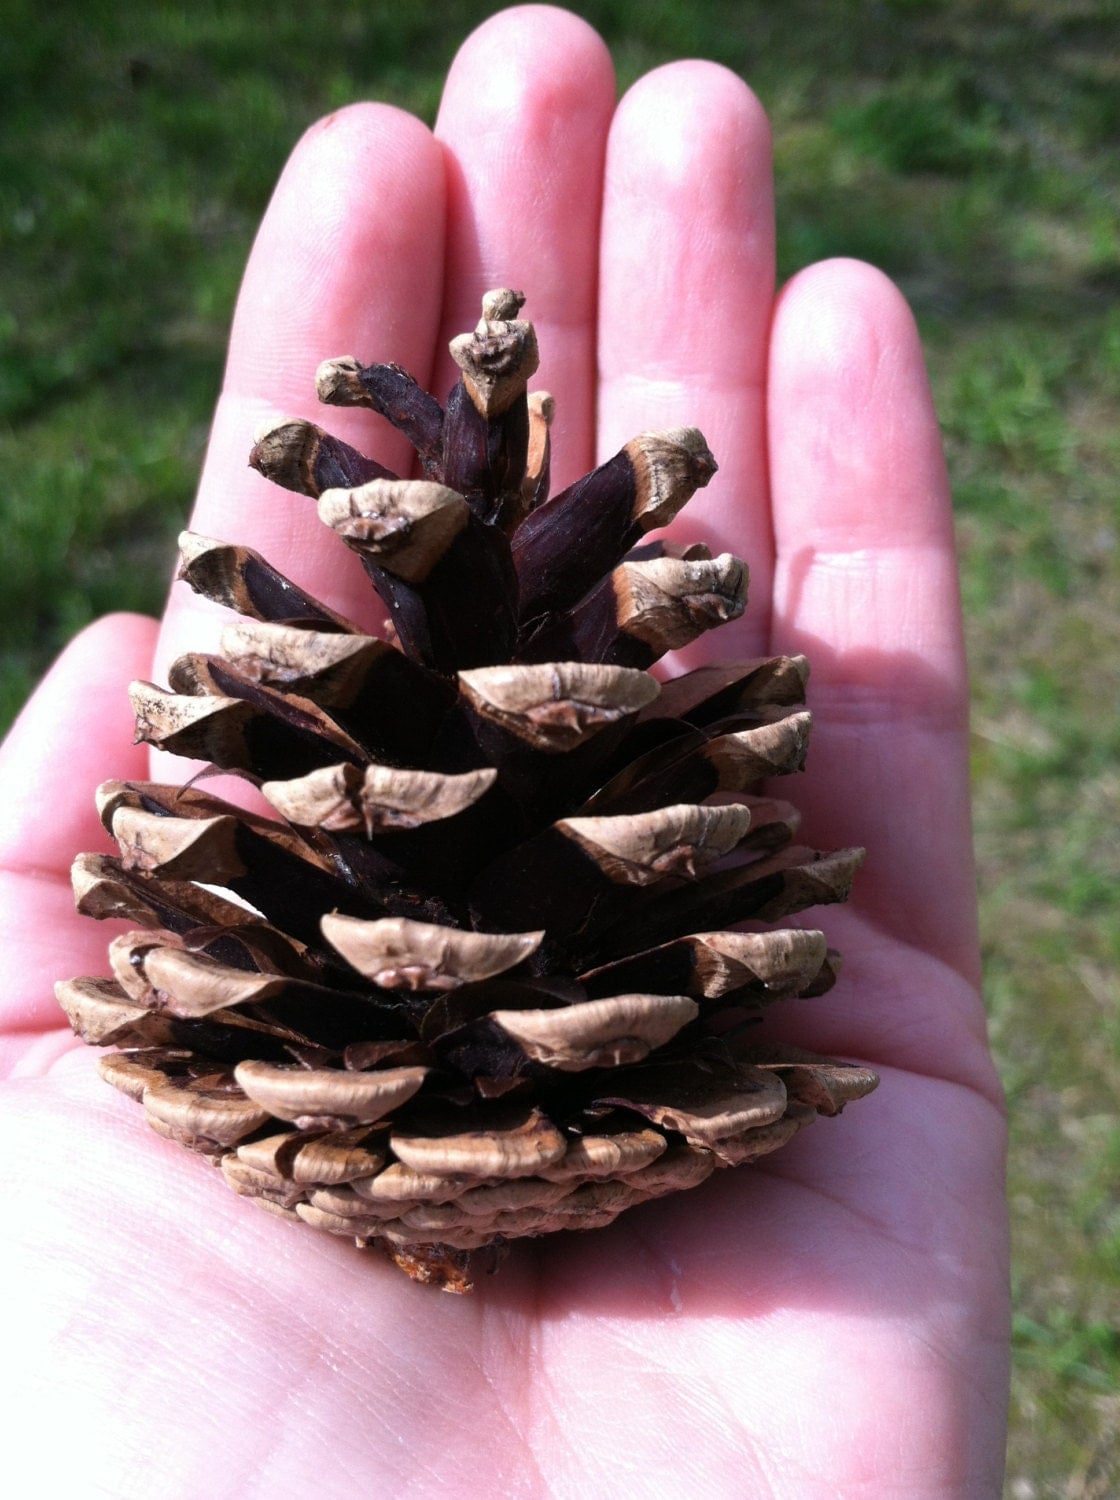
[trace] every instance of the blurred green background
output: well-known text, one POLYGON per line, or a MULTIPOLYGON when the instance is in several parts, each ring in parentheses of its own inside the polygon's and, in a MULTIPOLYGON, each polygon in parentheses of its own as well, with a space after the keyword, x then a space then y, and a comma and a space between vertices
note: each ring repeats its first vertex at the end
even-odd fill
MULTIPOLYGON (((954 481, 974 686, 973 752, 987 986, 994 1039, 1012 1113, 1011 1197, 1015 1236, 1015 1368, 1007 1493, 1015 1500, 1120 1495, 1120 677, 1120 6, 1112 0, 783 1, 588 0, 571 6, 603 31, 625 88, 640 72, 680 54, 714 57, 749 79, 775 126, 782 275, 826 254, 869 257, 902 283, 923 328, 954 481)), ((443 73, 464 34, 501 5, 444 0, 439 4, 307 3, 135 6, 59 0, 50 8, 6 0, 0 63, 0 538, 0 719, 6 724, 56 650, 84 622, 113 607, 157 611, 198 471, 239 273, 277 173, 301 129, 333 106, 376 95, 433 119, 443 73)))

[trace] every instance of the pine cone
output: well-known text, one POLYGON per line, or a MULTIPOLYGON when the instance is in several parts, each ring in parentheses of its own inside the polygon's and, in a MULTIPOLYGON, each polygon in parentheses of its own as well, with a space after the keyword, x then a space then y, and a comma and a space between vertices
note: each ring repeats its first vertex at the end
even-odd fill
POLYGON ((462 1292, 513 1238, 606 1225, 628 1206, 702 1182, 715 1168, 749 1162, 876 1085, 871 1071, 751 1039, 760 1010, 778 998, 823 994, 839 963, 819 930, 763 927, 809 906, 845 899, 862 850, 822 854, 795 845, 796 810, 757 788, 802 766, 808 734, 804 658, 781 657, 700 668, 660 687, 647 670, 660 656, 744 610, 746 569, 737 558, 642 538, 671 519, 717 468, 698 430, 649 433, 549 500, 549 396, 525 394, 538 351, 518 293, 489 292, 478 328, 450 345, 462 373, 444 409, 398 366, 331 360, 318 373, 323 402, 374 408, 412 440, 424 477, 404 480, 309 422, 287 421, 258 440, 250 460, 268 478, 317 500, 320 517, 357 553, 390 618, 383 639, 370 637, 245 548, 185 534, 181 578, 245 618, 225 628, 219 655, 187 654, 172 665, 169 691, 144 682, 131 688, 139 739, 247 778, 277 813, 253 815, 195 785, 106 782, 98 804, 121 855, 81 854, 73 869, 78 910, 137 924, 109 946, 113 977, 61 981, 57 996, 84 1041, 121 1048, 100 1061, 104 1078, 140 1102, 156 1131, 219 1163, 229 1186, 275 1213, 382 1248, 413 1277, 462 1292))

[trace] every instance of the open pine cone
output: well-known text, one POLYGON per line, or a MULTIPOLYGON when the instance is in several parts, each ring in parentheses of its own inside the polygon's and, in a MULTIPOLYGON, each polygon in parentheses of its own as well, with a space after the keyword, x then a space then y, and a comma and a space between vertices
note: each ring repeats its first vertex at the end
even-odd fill
POLYGON ((121 1048, 100 1061, 104 1078, 142 1103, 154 1129, 219 1163, 229 1186, 276 1214, 382 1247, 412 1276, 461 1292, 512 1238, 605 1225, 630 1205, 702 1182, 715 1168, 749 1162, 876 1085, 870 1071, 753 1039, 752 1022, 772 1000, 826 992, 838 968, 821 931, 763 926, 846 894, 862 851, 820 854, 793 844, 797 812, 758 785, 801 768, 806 750, 805 660, 782 657, 701 668, 660 687, 647 670, 660 656, 743 611, 746 571, 738 559, 642 538, 671 519, 717 468, 698 430, 649 433, 549 500, 549 396, 525 394, 538 351, 518 293, 489 292, 478 328, 450 345, 462 373, 444 409, 398 366, 331 360, 318 373, 321 400, 378 410, 416 446, 424 479, 402 479, 306 421, 287 421, 258 440, 250 461, 276 483, 317 499, 320 517, 358 554, 392 622, 378 640, 304 592, 251 550, 187 533, 181 575, 195 590, 247 616, 224 630, 220 655, 187 654, 172 665, 169 691, 144 682, 131 689, 140 740, 247 777, 275 809, 275 819, 248 813, 195 785, 106 782, 98 799, 121 855, 81 854, 73 870, 79 911, 137 924, 109 946, 113 977, 61 981, 57 996, 84 1041, 121 1048))

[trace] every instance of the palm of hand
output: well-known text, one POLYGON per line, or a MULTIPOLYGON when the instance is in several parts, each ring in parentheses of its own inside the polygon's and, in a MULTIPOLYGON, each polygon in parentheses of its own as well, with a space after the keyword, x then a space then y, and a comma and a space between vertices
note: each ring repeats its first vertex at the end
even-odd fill
MULTIPOLYGON (((866 842, 872 854, 851 907, 824 922, 847 964, 833 996, 783 1008, 775 1033, 880 1067, 880 1092, 760 1164, 625 1216, 609 1230, 525 1247, 470 1301, 439 1297, 339 1242, 254 1215, 213 1177, 155 1139, 59 1031, 49 984, 59 974, 102 971, 104 933, 73 918, 65 872, 77 849, 100 847, 88 794, 102 776, 146 772, 130 736, 123 682, 150 674, 155 625, 131 618, 105 621, 70 648, 7 745, 6 952, 21 955, 6 1003, 6 1137, 18 1218, 4 1284, 17 1288, 7 1409, 62 1415, 69 1440, 43 1457, 44 1473, 114 1495, 343 1493, 713 1495, 997 1495, 1006 1364, 1001 1120, 977 996, 963 745, 964 690, 950 524, 935 429, 912 326, 895 292, 866 268, 836 263, 803 273, 772 310, 770 193, 764 120, 740 83, 716 68, 684 63, 645 78, 617 109, 602 43, 566 13, 535 9, 496 17, 463 50, 450 79, 438 128, 447 158, 416 122, 374 105, 336 116, 302 142, 267 215, 243 291, 195 529, 257 545, 342 609, 369 611, 308 508, 274 496, 244 466, 248 439, 263 416, 305 408, 318 359, 352 350, 423 372, 491 283, 525 285, 558 409, 560 483, 594 462, 596 416, 587 405, 599 349, 598 448, 607 453, 643 427, 699 424, 723 464, 719 482, 688 510, 684 530, 750 559, 753 597, 736 643, 720 632, 716 653, 805 649, 817 719, 811 768, 794 794, 819 845, 866 842), (63 717, 79 697, 96 710, 76 747, 63 717), (481 106, 479 79, 504 78, 481 106)), ((212 620, 174 593, 160 655, 196 645, 212 620)), ((345 412, 330 426, 361 443, 362 413, 345 412)))

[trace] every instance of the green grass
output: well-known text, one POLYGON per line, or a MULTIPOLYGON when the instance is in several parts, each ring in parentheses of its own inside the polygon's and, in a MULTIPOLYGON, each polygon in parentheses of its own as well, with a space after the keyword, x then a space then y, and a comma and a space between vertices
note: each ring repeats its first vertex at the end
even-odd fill
MULTIPOLYGON (((676 54, 712 56, 748 77, 775 119, 782 274, 825 254, 860 254, 884 266, 912 298, 926 342, 955 485, 974 692, 973 757, 987 985, 995 1046, 1012 1107, 1011 1195, 1015 1237, 1015 1367, 1008 1491, 1017 1498, 1120 1494, 1120 1193, 1120 499, 1120 168, 1113 145, 1120 134, 1120 5, 1102 0, 939 0, 870 4, 751 0, 591 0, 576 6, 611 43, 623 83, 676 54)), ((355 98, 378 96, 433 117, 443 72, 465 32, 499 6, 447 0, 441 6, 315 5, 227 3, 135 8, 59 0, 45 25, 40 8, 9 0, 0 70, 0 511, 6 586, 0 594, 0 720, 8 720, 56 649, 85 621, 113 606, 158 610, 200 461, 236 287, 253 230, 291 143, 317 115, 355 98)))

